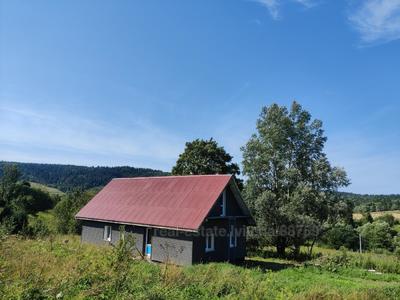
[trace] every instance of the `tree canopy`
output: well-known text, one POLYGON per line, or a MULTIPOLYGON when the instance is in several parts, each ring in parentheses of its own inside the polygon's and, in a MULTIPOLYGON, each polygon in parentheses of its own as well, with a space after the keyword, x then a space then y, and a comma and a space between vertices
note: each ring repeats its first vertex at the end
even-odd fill
POLYGON ((0 221, 1 225, 7 227, 7 230, 11 232, 17 232, 24 228, 27 224, 27 219, 29 214, 33 214, 39 211, 49 209, 53 207, 53 201, 49 194, 37 189, 31 188, 29 182, 20 181, 21 173, 15 165, 4 165, 3 170, 3 174, 0 180, 0 221))
POLYGON ((191 142, 186 143, 184 152, 180 154, 175 166, 172 169, 172 175, 196 175, 219 174, 226 174, 239 175, 240 173, 239 166, 235 163, 232 162, 233 157, 225 151, 223 147, 219 146, 217 142, 211 138, 208 140, 197 139, 191 142))
POLYGON ((346 202, 342 200, 337 192, 338 188, 346 186, 350 183, 343 169, 331 166, 323 150, 327 139, 324 134, 321 120, 312 120, 311 114, 302 108, 297 102, 293 102, 290 109, 274 104, 268 107, 264 107, 257 122, 257 131, 242 148, 243 154, 243 172, 248 178, 245 189, 245 197, 256 218, 258 225, 258 238, 263 242, 275 245, 279 254, 283 255, 286 247, 292 246, 293 252, 298 253, 301 245, 311 240, 311 249, 314 242, 330 224, 334 224, 338 218, 346 218, 351 219, 351 208, 346 202))
MULTIPOLYGON (((23 180, 36 182, 57 188, 65 192, 73 191, 77 188, 84 189, 89 189, 95 187, 103 186, 109 182, 112 178, 127 177, 162 176, 168 174, 159 170, 155 170, 146 168, 137 168, 125 166, 115 167, 91 167, 70 165, 52 164, 24 163, 10 163, 0 161, 0 167, 7 165, 11 164, 16 166, 20 172, 21 178, 23 180)), ((0 168, 0 177, 2 174, 2 169, 0 168)))

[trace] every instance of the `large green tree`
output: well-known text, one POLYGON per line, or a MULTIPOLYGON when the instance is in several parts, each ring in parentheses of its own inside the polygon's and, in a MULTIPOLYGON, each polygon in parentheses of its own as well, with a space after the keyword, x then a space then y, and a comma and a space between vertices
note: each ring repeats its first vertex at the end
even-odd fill
POLYGON ((65 234, 73 234, 80 233, 82 225, 80 221, 75 219, 75 216, 83 206, 87 204, 91 198, 93 198, 97 192, 97 190, 90 190, 84 191, 77 189, 76 191, 70 192, 59 202, 57 204, 54 209, 54 213, 56 217, 57 223, 57 232, 65 234))
POLYGON ((321 235, 325 231, 340 218, 346 218, 351 219, 351 209, 347 203, 341 199, 337 191, 339 187, 347 186, 349 181, 344 170, 331 166, 323 150, 327 139, 322 128, 322 122, 318 120, 312 120, 310 113, 306 111, 297 103, 293 102, 290 109, 274 104, 268 107, 264 107, 257 122, 257 133, 252 135, 250 139, 242 149, 243 153, 243 172, 248 178, 245 189, 245 197, 256 218, 258 224, 256 237, 260 242, 275 245, 279 254, 284 255, 286 247, 291 247, 295 254, 299 253, 300 246, 309 241, 310 247, 310 255, 315 242, 321 235))
POLYGON ((233 157, 228 153, 212 138, 208 140, 197 139, 191 142, 186 143, 184 152, 180 154, 175 166, 172 169, 172 175, 196 175, 219 174, 226 174, 239 175, 240 173, 239 166, 235 163, 232 162, 233 157))

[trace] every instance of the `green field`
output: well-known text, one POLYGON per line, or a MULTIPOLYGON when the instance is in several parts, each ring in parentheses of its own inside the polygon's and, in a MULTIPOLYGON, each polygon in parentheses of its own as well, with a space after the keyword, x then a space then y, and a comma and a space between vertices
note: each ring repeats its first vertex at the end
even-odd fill
MULTIPOLYGON (((387 211, 371 212, 371 216, 375 219, 376 218, 384 215, 387 214, 393 215, 396 220, 400 220, 400 210, 395 210, 391 211, 387 211)), ((355 220, 359 220, 362 218, 362 214, 360 213, 355 213, 354 212, 353 217, 355 220)))
POLYGON ((50 187, 46 185, 34 182, 30 182, 31 187, 34 188, 41 190, 45 192, 47 192, 52 196, 57 195, 61 196, 65 194, 65 193, 56 188, 50 187))
MULTIPOLYGON (((365 268, 353 266, 330 269, 323 266, 296 263, 280 259, 249 258, 243 266, 236 266, 225 263, 215 263, 183 267, 151 263, 132 259, 121 264, 118 252, 114 249, 80 244, 79 236, 58 236, 53 240, 31 240, 11 236, 0 242, 0 299, 98 299, 216 299, 220 298, 231 299, 397 299, 400 294, 400 268, 392 273, 386 272, 369 272, 365 268)), ((393 256, 389 260, 400 265, 399 261, 393 256)), ((379 263, 380 256, 374 255, 375 263, 379 263)), ((363 257, 362 260, 374 262, 372 258, 363 257)), ((339 254, 331 249, 329 255, 339 254)))

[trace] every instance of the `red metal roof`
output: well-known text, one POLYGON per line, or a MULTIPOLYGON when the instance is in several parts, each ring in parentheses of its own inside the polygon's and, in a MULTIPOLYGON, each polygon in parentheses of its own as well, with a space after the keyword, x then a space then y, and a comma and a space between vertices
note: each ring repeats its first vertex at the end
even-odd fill
POLYGON ((231 179, 232 175, 194 175, 190 176, 142 177, 138 178, 124 178, 114 179, 110 182, 90 201, 76 215, 76 219, 83 219, 114 222, 124 224, 149 225, 156 227, 163 227, 184 230, 197 230, 200 226, 212 207, 231 179))

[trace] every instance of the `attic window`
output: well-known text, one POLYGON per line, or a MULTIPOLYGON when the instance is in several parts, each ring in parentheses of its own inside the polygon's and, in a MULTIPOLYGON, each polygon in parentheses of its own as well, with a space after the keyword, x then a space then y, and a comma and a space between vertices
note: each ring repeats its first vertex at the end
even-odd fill
POLYGON ((221 211, 221 216, 225 216, 226 214, 226 190, 224 190, 222 196, 221 211))
POLYGON ((214 235, 212 231, 207 231, 206 234, 206 244, 205 251, 208 252, 214 251, 214 235))
POLYGON ((112 231, 111 226, 107 225, 105 225, 104 228, 104 240, 110 242, 111 240, 112 231))

